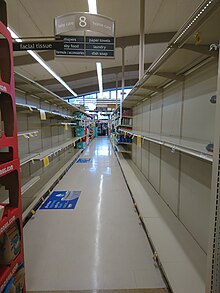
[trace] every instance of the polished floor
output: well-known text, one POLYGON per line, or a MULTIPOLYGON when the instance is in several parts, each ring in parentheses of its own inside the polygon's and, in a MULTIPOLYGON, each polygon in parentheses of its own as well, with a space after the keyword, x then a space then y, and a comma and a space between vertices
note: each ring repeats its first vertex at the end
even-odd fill
POLYGON ((91 290, 156 288, 160 290, 145 291, 151 293, 166 292, 159 289, 165 287, 159 270, 154 264, 151 249, 134 207, 127 187, 117 160, 108 139, 104 137, 94 140, 81 157, 92 158, 91 163, 81 164, 75 164, 57 185, 55 190, 80 190, 81 194, 75 209, 71 210, 38 210, 36 214, 27 224, 24 230, 26 259, 27 291, 58 291, 91 290))

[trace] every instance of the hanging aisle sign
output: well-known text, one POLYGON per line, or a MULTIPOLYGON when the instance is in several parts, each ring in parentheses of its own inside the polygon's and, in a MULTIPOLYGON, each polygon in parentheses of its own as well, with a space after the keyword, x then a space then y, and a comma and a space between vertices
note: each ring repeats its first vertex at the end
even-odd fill
POLYGON ((16 43, 18 42, 13 43, 13 51, 20 51, 33 50, 37 51, 44 50, 62 50, 63 48, 63 41, 61 40, 57 40, 55 41, 34 41, 22 42, 16 43))
POLYGON ((93 14, 87 13, 72 13, 66 15, 55 17, 55 34, 56 38, 63 41, 63 46, 62 50, 56 50, 55 52, 56 56, 66 57, 84 57, 107 58, 114 58, 115 54, 115 22, 110 18, 100 15, 93 14), (91 35, 93 32, 97 33, 97 36, 91 35))
POLYGON ((110 18, 100 15, 96 14, 84 13, 72 13, 56 17, 55 20, 55 35, 62 35, 70 32, 71 31, 81 31, 83 32, 87 30, 88 31, 98 32, 98 33, 109 36, 114 37, 115 33, 115 22, 110 18))

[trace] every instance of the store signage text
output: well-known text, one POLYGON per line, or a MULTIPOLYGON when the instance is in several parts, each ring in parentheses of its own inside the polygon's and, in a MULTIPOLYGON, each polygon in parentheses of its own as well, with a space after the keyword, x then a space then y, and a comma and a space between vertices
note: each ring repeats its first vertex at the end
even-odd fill
POLYGON ((59 38, 62 38, 63 42, 63 49, 61 50, 56 50, 56 56, 73 56, 78 57, 76 56, 91 57, 104 57, 113 58, 114 56, 114 51, 115 47, 114 42, 114 38, 112 37, 88 37, 74 36, 76 37, 70 36, 59 36, 59 38))
POLYGON ((55 20, 55 35, 62 35, 70 32, 71 31, 75 32, 76 31, 92 31, 100 33, 105 35, 114 37, 115 31, 115 22, 110 18, 100 15, 93 14, 87 13, 83 12, 85 13, 72 13, 56 17, 55 20))
MULTIPOLYGON (((78 57, 76 56, 97 57, 108 57, 113 58, 114 54, 115 46, 113 37, 98 37, 68 36, 58 36, 56 41, 47 42, 41 41, 43 42, 31 42, 13 43, 13 51, 40 50, 55 50, 56 56, 72 56, 78 57)), ((6 91, 6 87, 0 86, 0 89, 6 91)))
POLYGON ((100 15, 87 13, 72 13, 56 17, 54 26, 55 30, 55 34, 56 38, 61 39, 65 42, 62 50, 56 50, 55 54, 59 57, 75 57, 114 58, 115 54, 115 22, 111 18, 100 15), (95 31, 94 35, 99 35, 97 36, 91 36, 95 31))
POLYGON ((13 50, 16 51, 37 50, 62 50, 63 46, 63 42, 57 41, 49 41, 51 42, 46 41, 38 42, 39 41, 36 41, 32 42, 27 42, 17 43, 13 43, 13 50))
POLYGON ((5 174, 13 170, 14 168, 14 166, 12 165, 9 166, 4 168, 0 170, 0 176, 5 174))
POLYGON ((4 292, 3 291, 7 284, 15 273, 17 271, 18 267, 18 263, 16 263, 12 270, 7 277, 3 283, 0 288, 0 292, 4 292))
POLYGON ((0 229, 0 235, 15 221, 16 217, 14 215, 13 217, 9 219, 10 220, 6 222, 0 229))

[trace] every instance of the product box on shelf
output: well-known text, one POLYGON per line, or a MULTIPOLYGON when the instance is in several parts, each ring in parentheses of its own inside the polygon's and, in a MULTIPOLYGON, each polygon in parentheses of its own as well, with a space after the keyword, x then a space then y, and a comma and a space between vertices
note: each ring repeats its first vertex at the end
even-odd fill
POLYGON ((76 127, 83 127, 83 122, 81 120, 77 120, 75 123, 76 127))
POLYGON ((16 222, 11 226, 6 230, 6 231, 0 238, 0 264, 10 264, 11 261, 20 253, 21 247, 21 238, 19 228, 17 222, 16 222))
POLYGON ((24 267, 21 267, 17 272, 14 277, 14 281, 13 284, 15 288, 15 292, 18 293, 19 291, 19 293, 23 291, 25 278, 25 272, 24 267))
POLYGON ((76 137, 79 137, 84 136, 84 128, 82 127, 78 127, 75 129, 76 137))
POLYGON ((77 142, 77 148, 80 149, 85 149, 86 147, 86 142, 77 142))
POLYGON ((82 138, 82 142, 87 142, 87 137, 86 136, 82 138))
POLYGON ((3 292, 12 293, 22 293, 23 291, 25 279, 25 272, 23 264, 18 268, 18 269, 14 276, 9 282, 6 287, 5 291, 3 292))
POLYGON ((84 119, 84 114, 80 112, 75 112, 74 115, 75 119, 76 118, 84 119))
POLYGON ((123 109, 122 114, 122 116, 132 116, 132 109, 123 109))

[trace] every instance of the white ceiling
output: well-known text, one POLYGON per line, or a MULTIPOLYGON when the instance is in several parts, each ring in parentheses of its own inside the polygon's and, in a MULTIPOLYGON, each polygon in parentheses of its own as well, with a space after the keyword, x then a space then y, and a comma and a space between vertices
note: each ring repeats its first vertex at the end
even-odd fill
MULTIPOLYGON (((53 36, 53 21, 56 16, 72 12, 84 12, 88 11, 87 0, 6 0, 8 11, 8 22, 10 27, 21 37, 28 37, 53 36)), ((153 33, 174 32, 178 30, 201 2, 201 0, 146 0, 145 23, 145 33, 153 33)), ((116 22, 116 37, 130 36, 139 34, 139 4, 140 0, 97 0, 98 13, 113 18, 116 22)), ((46 63, 60 76, 64 78, 67 76, 96 70, 95 59, 61 58, 57 58, 46 63)), ((20 73, 36 81, 40 81, 54 78, 50 74, 37 63, 29 65, 17 66, 15 70, 20 73)), ((166 43, 159 43, 155 44, 149 44, 145 46, 145 63, 151 63, 159 56, 166 46, 166 43)), ((131 46, 125 49, 125 65, 138 64, 139 56, 139 46, 131 46)), ((108 68, 121 66, 121 48, 116 48, 115 59, 101 59, 103 68, 108 68)), ((78 81, 77 79, 73 80, 69 83, 74 91, 74 87, 82 87, 88 85, 89 83, 97 85, 97 77, 91 79, 78 81)), ((55 81, 53 86, 49 87, 58 92, 66 89, 55 81)), ((127 78, 131 78, 138 77, 138 72, 127 72, 127 78)), ((103 79, 106 81, 112 81, 114 75, 108 76, 103 79)), ((15 53, 15 57, 26 53, 15 53)))

